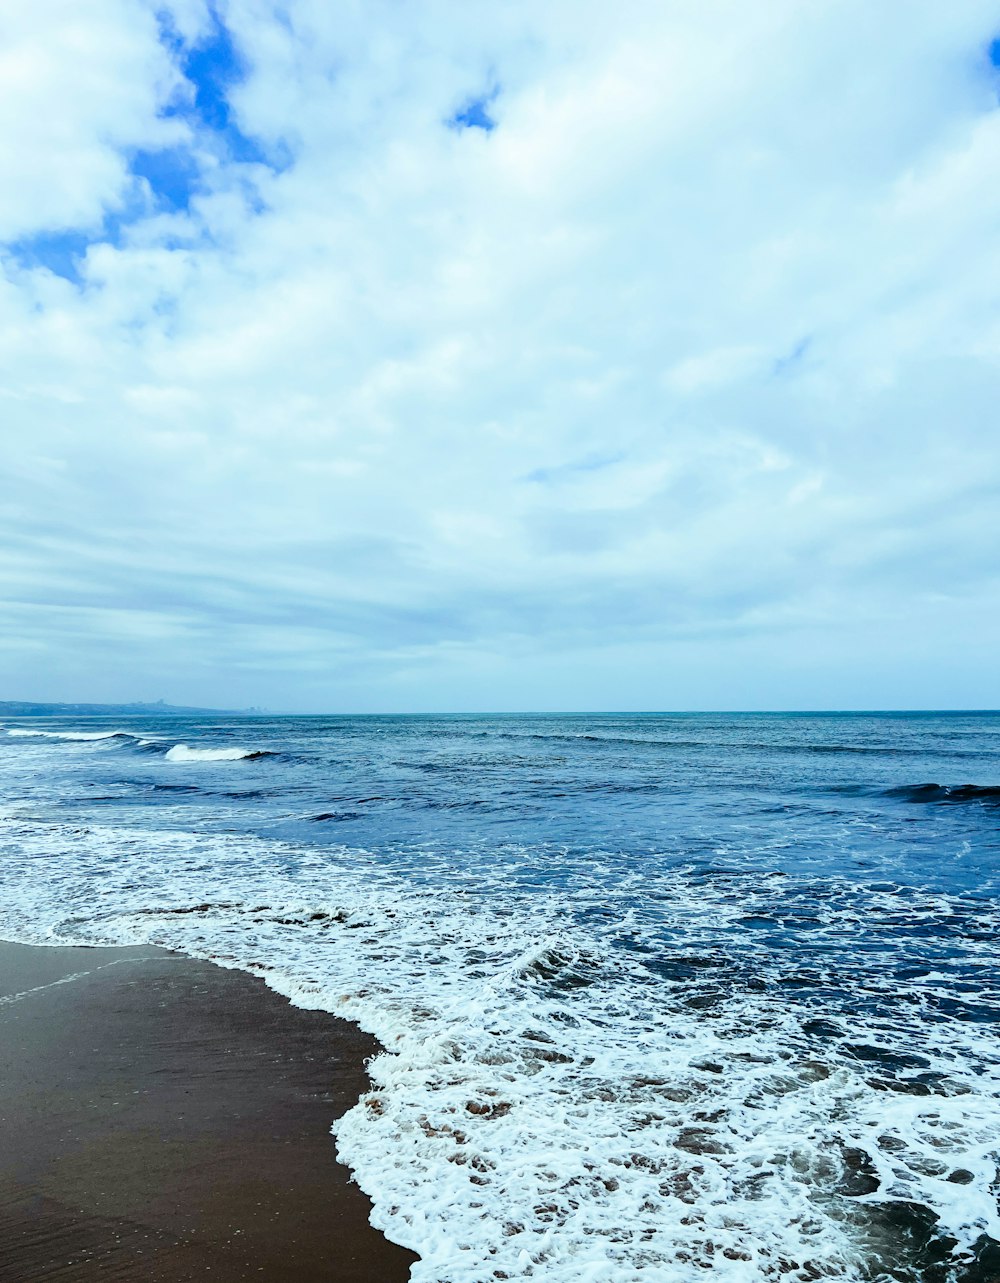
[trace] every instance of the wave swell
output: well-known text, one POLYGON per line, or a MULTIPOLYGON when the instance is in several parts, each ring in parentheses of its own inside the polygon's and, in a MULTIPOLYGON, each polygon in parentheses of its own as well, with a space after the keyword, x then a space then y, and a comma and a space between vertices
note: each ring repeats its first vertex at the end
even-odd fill
POLYGON ((6 734, 11 737, 26 738, 37 738, 57 740, 72 742, 93 742, 117 739, 126 739, 133 740, 139 738, 130 733, 121 731, 81 732, 35 730, 31 729, 13 728, 6 730, 6 734))
POLYGON ((885 791, 885 796, 913 803, 980 803, 1000 806, 1000 786, 967 784, 954 786, 948 786, 934 783, 896 787, 885 791))

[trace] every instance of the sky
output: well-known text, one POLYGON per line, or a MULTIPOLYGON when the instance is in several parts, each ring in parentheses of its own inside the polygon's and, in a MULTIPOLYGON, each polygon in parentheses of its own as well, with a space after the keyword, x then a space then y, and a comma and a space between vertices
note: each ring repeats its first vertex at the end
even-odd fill
POLYGON ((997 708, 1000 701, 1000 9, 994 0, 766 0, 504 0, 218 0, 36 0, 0 13, 0 699, 145 700, 327 712, 607 709, 997 708))

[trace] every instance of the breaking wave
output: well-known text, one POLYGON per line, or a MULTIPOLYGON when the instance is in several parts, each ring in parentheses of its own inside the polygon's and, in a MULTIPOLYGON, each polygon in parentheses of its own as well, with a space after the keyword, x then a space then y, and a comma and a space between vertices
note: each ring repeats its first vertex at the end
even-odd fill
POLYGON ((224 747, 192 748, 185 744, 176 744, 165 755, 166 761, 177 762, 187 762, 252 760, 275 755, 271 751, 238 747, 224 747))

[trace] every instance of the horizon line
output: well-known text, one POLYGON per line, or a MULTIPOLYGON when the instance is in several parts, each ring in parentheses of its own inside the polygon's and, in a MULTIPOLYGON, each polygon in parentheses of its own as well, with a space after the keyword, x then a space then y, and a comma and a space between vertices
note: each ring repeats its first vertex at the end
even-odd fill
POLYGON ((162 716, 193 714, 231 715, 245 717, 501 717, 670 716, 763 716, 910 715, 999 715, 1000 708, 981 706, 951 707, 857 707, 649 708, 615 708, 499 709, 373 710, 358 711, 269 709, 252 705, 241 708, 193 705, 176 705, 160 701, 62 701, 16 699, 0 701, 0 716, 53 716, 79 714, 95 709, 94 715, 122 713, 152 713, 162 716), (25 705, 40 709, 65 710, 48 713, 16 712, 6 709, 4 705, 25 705))

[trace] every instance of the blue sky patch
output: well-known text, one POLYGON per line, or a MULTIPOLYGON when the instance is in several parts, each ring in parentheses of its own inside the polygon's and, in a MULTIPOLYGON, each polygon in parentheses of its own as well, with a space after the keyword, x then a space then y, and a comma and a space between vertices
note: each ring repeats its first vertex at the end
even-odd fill
MULTIPOLYGON (((231 34, 213 6, 211 10, 211 30, 194 45, 186 45, 176 31, 168 15, 160 15, 160 41, 170 52, 182 73, 193 88, 193 97, 180 98, 165 109, 164 116, 184 118, 196 131, 206 132, 222 142, 230 158, 238 162, 265 164, 279 173, 289 162, 288 155, 270 156, 256 140, 243 133, 235 121, 230 103, 231 90, 246 78, 247 64, 235 45, 231 34)), ((168 180, 176 192, 182 177, 176 172, 168 180)))
POLYGON ((219 132, 225 132, 233 126, 227 92, 245 77, 245 66, 238 54, 229 32, 213 10, 213 29, 207 38, 197 45, 181 52, 179 60, 182 72, 195 88, 194 110, 205 126, 219 132))
POLYGON ((996 68, 1000 69, 1000 36, 991 42, 988 47, 988 57, 991 64, 996 68))
POLYGON ((87 249, 94 239, 93 235, 72 231, 43 232, 9 243, 5 248, 21 269, 45 268, 77 286, 83 282, 80 270, 87 249))
POLYGON ((199 184, 200 171, 195 158, 187 148, 176 147, 153 151, 142 150, 135 152, 130 161, 130 169, 133 175, 146 181, 160 207, 170 211, 188 210, 191 199, 199 184))
MULTIPOLYGON (((133 190, 117 209, 105 213, 102 223, 86 230, 72 229, 49 229, 8 243, 0 248, 4 254, 9 255, 22 270, 46 269, 80 287, 83 283, 82 266, 89 246, 104 244, 119 247, 124 243, 126 229, 150 214, 148 200, 139 190, 133 190)), ((171 205, 170 209, 178 209, 181 205, 171 205)), ((149 153, 155 158, 160 153, 149 153)))
POLYGON ((499 93, 499 89, 495 88, 487 94, 467 99, 460 109, 448 120, 449 126, 456 129, 477 128, 490 133, 496 128, 497 122, 489 113, 488 109, 499 93))
POLYGON ((78 286, 84 284, 81 269, 88 249, 92 245, 99 244, 122 245, 122 230, 140 216, 140 211, 130 207, 106 214, 101 227, 85 231, 66 229, 45 231, 13 241, 3 247, 5 252, 13 257, 18 266, 25 270, 44 268, 78 286))
MULTIPOLYGON (((2 250, 23 270, 44 268, 78 286, 82 285, 82 264, 90 244, 121 245, 123 229, 155 212, 172 214, 189 211, 193 197, 203 188, 203 172, 199 151, 213 153, 222 160, 265 165, 278 174, 291 165, 291 151, 282 144, 266 153, 260 143, 243 133, 234 120, 229 98, 232 89, 246 77, 247 67, 226 26, 212 7, 210 31, 195 46, 187 45, 174 26, 169 14, 158 14, 160 40, 192 87, 165 107, 162 115, 186 121, 197 141, 195 146, 183 144, 159 149, 137 149, 126 155, 130 175, 146 184, 146 191, 137 183, 119 194, 124 203, 105 214, 102 225, 85 230, 73 229, 48 230, 10 242, 2 250)), ((249 181, 245 193, 249 206, 259 212, 265 207, 249 181)))

